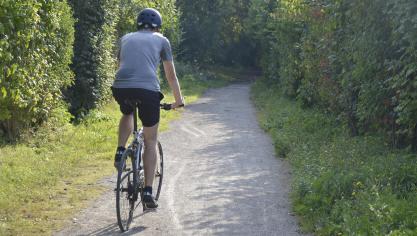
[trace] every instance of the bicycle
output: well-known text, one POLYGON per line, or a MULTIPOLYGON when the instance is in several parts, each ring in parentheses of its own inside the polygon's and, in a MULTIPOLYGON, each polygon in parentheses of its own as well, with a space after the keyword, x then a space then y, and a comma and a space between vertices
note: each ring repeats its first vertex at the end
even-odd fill
MULTIPOLYGON (((143 131, 142 127, 138 132, 137 119, 137 101, 131 101, 135 108, 134 111, 134 121, 133 140, 123 154, 118 168, 117 183, 115 191, 116 191, 116 209, 118 226, 122 232, 127 231, 133 219, 133 214, 136 208, 142 203, 143 210, 145 211, 146 207, 142 200, 143 198, 143 190, 145 186, 144 179, 144 170, 141 163, 144 142, 143 131), (139 197, 140 195, 140 200, 138 203, 139 197)), ((157 147, 157 157, 154 182, 153 187, 155 195, 153 194, 156 201, 159 199, 163 177, 163 153, 161 144, 158 140, 157 147)), ((171 104, 161 104, 160 107, 164 110, 171 110, 171 104)))

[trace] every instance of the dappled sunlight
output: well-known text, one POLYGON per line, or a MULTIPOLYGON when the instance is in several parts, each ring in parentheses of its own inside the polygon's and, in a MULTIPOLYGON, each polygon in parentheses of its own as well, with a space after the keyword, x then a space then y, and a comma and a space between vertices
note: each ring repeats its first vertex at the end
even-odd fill
MULTIPOLYGON (((246 100, 232 102, 219 99, 227 96, 247 97, 249 92, 248 85, 233 85, 223 89, 210 91, 183 116, 189 118, 181 122, 174 122, 172 134, 176 134, 176 147, 167 146, 168 152, 177 157, 166 164, 168 173, 174 180, 168 179, 168 185, 175 184, 174 192, 164 193, 162 198, 173 198, 174 216, 178 218, 178 228, 188 235, 195 231, 213 235, 266 234, 273 232, 281 232, 290 225, 291 230, 296 226, 294 221, 288 218, 290 211, 288 199, 289 189, 289 173, 287 164, 275 158, 270 140, 257 125, 255 112, 246 100), (201 130, 198 136, 191 134, 190 130, 201 130), (180 129, 187 126, 187 130, 180 129), (179 168, 184 162, 184 167, 179 168)), ((298 235, 295 230, 287 235, 298 235)))

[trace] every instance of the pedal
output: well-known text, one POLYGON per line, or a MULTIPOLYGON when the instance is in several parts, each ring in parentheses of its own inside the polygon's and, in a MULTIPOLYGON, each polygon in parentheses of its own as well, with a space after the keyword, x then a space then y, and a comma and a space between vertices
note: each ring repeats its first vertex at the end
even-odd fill
POLYGON ((143 206, 143 211, 146 212, 153 212, 157 211, 158 208, 148 208, 145 203, 143 206))
MULTIPOLYGON (((121 192, 128 192, 128 188, 123 188, 122 187, 121 192)), ((117 188, 114 188, 114 192, 117 192, 117 188)))

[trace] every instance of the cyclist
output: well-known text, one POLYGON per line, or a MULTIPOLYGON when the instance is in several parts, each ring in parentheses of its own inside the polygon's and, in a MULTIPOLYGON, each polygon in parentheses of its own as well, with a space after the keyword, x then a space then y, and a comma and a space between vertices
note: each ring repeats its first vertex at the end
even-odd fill
POLYGON ((115 166, 117 169, 123 153, 129 136, 133 131, 133 107, 126 101, 134 99, 140 101, 138 105, 139 113, 139 117, 143 125, 144 139, 144 152, 143 156, 145 176, 144 201, 147 208, 155 208, 158 206, 152 195, 152 189, 156 164, 157 141, 158 127, 160 116, 160 101, 164 97, 160 91, 159 81, 157 75, 157 69, 162 60, 167 80, 175 98, 175 103, 171 104, 173 109, 184 105, 179 83, 176 75, 171 48, 169 40, 159 32, 162 25, 162 18, 160 13, 156 10, 152 8, 146 8, 140 12, 137 18, 137 31, 125 35, 121 38, 118 56, 119 68, 116 74, 116 78, 112 86, 112 90, 113 96, 120 106, 120 109, 123 114, 120 120, 119 127, 118 145, 115 156, 115 166))

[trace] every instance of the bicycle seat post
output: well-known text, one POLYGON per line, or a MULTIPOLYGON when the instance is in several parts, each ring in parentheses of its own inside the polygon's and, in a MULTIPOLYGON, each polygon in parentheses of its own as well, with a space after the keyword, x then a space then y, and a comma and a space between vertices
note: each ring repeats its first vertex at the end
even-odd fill
POLYGON ((133 108, 134 108, 134 112, 133 117, 134 115, 133 119, 134 117, 134 128, 133 133, 136 134, 138 130, 137 123, 138 109, 137 102, 135 102, 133 108))

